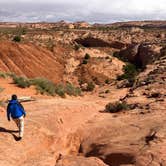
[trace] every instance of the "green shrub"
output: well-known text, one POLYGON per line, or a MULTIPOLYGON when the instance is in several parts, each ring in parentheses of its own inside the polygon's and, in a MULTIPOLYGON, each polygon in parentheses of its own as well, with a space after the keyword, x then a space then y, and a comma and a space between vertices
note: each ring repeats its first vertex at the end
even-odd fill
POLYGON ((8 76, 12 78, 16 77, 16 74, 14 73, 7 73, 7 77, 8 76))
POLYGON ((21 36, 14 36, 13 41, 18 42, 22 41, 21 40, 21 36))
POLYGON ((52 82, 51 81, 44 78, 40 78, 28 79, 24 77, 19 77, 14 75, 12 76, 13 80, 13 81, 18 87, 25 88, 30 86, 33 85, 35 86, 37 91, 41 94, 45 94, 55 96, 53 95, 57 95, 56 94, 62 97, 65 97, 65 94, 76 96, 81 95, 81 89, 77 87, 76 87, 70 83, 66 83, 66 85, 61 84, 57 84, 57 85, 52 82))
POLYGON ((6 78, 11 77, 12 78, 17 76, 13 73, 4 72, 0 72, 0 77, 2 78, 6 78))
POLYGON ((106 94, 111 92, 109 91, 111 90, 106 90, 105 92, 106 94))
POLYGON ((8 77, 6 73, 2 72, 0 72, 0 77, 3 78, 7 78, 8 77))
POLYGON ((128 78, 132 76, 135 76, 137 74, 137 70, 135 65, 133 64, 129 64, 131 63, 127 64, 128 65, 124 66, 124 69, 123 69, 125 73, 124 77, 128 78))
POLYGON ((87 85, 86 91, 93 91, 95 87, 95 84, 93 82, 89 82, 87 85))
POLYGON ((136 77, 138 73, 138 71, 135 65, 133 64, 128 63, 128 64, 123 67, 124 74, 121 75, 117 77, 117 80, 120 80, 127 79, 129 83, 129 86, 132 86, 136 79, 136 77))
POLYGON ((113 103, 109 103, 105 106, 105 110, 108 112, 113 113, 121 112, 120 111, 129 109, 129 107, 126 102, 120 102, 118 101, 113 103))
POLYGON ((14 76, 13 77, 13 81, 18 87, 25 88, 30 86, 31 84, 30 80, 24 77, 14 76))
POLYGON ((54 96, 56 94, 62 97, 65 97, 65 94, 76 96, 80 95, 81 93, 81 92, 80 88, 76 87, 70 83, 66 83, 66 85, 60 84, 55 85, 54 83, 46 79, 42 78, 36 78, 38 79, 34 79, 31 81, 31 85, 32 84, 36 86, 38 91, 42 94, 46 94, 54 96))
POLYGON ((68 82, 66 85, 65 90, 66 94, 70 95, 77 96, 81 95, 81 89, 77 87, 75 87, 70 83, 68 82))
POLYGON ((110 80, 108 79, 106 79, 105 82, 105 84, 110 84, 110 80))
POLYGON ((59 85, 56 85, 55 89, 55 93, 62 97, 65 97, 65 89, 63 85, 61 84, 57 84, 59 85))
POLYGON ((81 85, 85 82, 81 79, 78 80, 79 84, 80 85, 81 85))
POLYGON ((35 85, 37 90, 38 91, 42 94, 54 95, 55 93, 55 84, 48 80, 44 78, 37 78, 33 79, 29 82, 31 82, 31 85, 35 85))
POLYGON ((88 62, 85 58, 82 63, 83 64, 87 64, 88 62))
POLYGON ((88 60, 89 58, 90 60, 90 56, 87 52, 84 57, 84 59, 88 60))

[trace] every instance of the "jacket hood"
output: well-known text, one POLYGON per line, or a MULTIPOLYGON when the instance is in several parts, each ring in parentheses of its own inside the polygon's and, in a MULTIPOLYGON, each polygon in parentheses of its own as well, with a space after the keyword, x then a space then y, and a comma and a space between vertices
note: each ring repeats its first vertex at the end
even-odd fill
POLYGON ((8 102, 13 104, 15 103, 18 103, 18 100, 11 100, 8 102))

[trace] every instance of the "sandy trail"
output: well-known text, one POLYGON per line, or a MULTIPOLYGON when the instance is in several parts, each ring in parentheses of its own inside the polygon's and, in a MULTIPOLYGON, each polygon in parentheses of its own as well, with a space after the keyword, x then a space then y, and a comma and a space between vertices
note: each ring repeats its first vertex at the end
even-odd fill
MULTIPOLYGON (((23 165, 54 165, 59 154, 67 155, 68 154, 77 154, 80 143, 81 133, 76 134, 75 132, 90 120, 92 120, 99 113, 110 100, 106 99, 102 99, 97 97, 81 97, 75 98, 63 99, 59 98, 45 99, 38 99, 33 102, 23 103, 24 107, 27 112, 27 116, 25 120, 25 134, 23 140, 17 142, 14 137, 18 135, 18 133, 14 131, 17 129, 13 121, 8 122, 6 116, 6 112, 4 109, 0 114, 1 118, 0 125, 0 165, 4 166, 23 165)), ((115 94, 112 96, 116 96, 115 94)))
POLYGON ((16 136, 18 135, 17 128, 14 122, 12 120, 9 124, 6 117, 6 107, 0 109, 0 118, 1 116, 0 125, 0 166, 12 166, 16 165, 19 166, 23 165, 28 166, 40 166, 55 165, 57 159, 59 154, 66 155, 77 155, 82 138, 83 130, 82 132, 83 127, 91 121, 96 121, 96 118, 99 119, 103 116, 100 111, 104 110, 105 105, 112 100, 112 101, 117 100, 122 97, 126 94, 127 90, 118 90, 112 89, 110 94, 105 98, 98 97, 98 93, 94 92, 93 94, 85 95, 82 97, 68 97, 65 99, 57 97, 50 97, 38 95, 33 87, 24 89, 20 89, 13 84, 11 79, 0 79, 0 87, 3 87, 4 89, 0 94, 1 99, 5 100, 10 97, 10 95, 15 93, 19 96, 31 96, 36 98, 38 100, 31 102, 23 103, 24 106, 27 113, 27 116, 25 120, 25 132, 23 140, 19 141, 16 141, 16 136))

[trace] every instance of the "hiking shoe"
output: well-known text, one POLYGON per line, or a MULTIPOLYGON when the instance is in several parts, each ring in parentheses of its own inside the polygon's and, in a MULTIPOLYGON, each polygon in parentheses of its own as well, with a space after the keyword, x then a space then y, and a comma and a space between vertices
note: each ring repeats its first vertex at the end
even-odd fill
POLYGON ((17 141, 20 141, 22 138, 23 137, 18 137, 17 141))

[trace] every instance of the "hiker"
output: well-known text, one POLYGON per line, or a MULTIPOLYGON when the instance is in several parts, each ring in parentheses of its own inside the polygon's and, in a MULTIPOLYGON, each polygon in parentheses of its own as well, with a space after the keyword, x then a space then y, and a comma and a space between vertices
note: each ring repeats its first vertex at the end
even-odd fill
POLYGON ((16 124, 19 129, 19 140, 21 140, 23 136, 24 128, 24 119, 26 115, 26 114, 23 107, 19 101, 17 99, 17 94, 16 96, 15 94, 11 96, 11 100, 10 100, 8 105, 7 108, 7 117, 9 122, 10 120, 10 116, 11 116, 13 120, 16 124))

